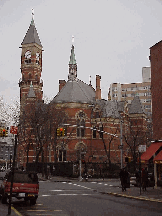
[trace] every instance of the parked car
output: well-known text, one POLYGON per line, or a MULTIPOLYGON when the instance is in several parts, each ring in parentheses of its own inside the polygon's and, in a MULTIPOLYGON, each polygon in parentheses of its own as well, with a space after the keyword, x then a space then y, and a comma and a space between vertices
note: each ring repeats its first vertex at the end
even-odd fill
MULTIPOLYGON (((35 205, 38 197, 39 187, 38 177, 36 173, 30 172, 21 171, 15 170, 14 173, 13 185, 12 190, 12 197, 16 197, 18 199, 22 199, 22 198, 26 201, 28 201, 29 200, 31 205, 35 205)), ((12 173, 10 170, 6 175, 2 184, 1 185, 0 190, 0 194, 2 199, 2 203, 6 203, 9 198, 10 194, 11 179, 12 173)))

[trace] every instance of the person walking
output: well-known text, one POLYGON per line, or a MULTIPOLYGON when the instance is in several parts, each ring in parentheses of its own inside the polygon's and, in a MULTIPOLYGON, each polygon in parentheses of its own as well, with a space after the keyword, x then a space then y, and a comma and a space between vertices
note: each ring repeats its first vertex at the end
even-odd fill
POLYGON ((122 168, 119 174, 121 182, 122 190, 123 191, 121 192, 126 191, 126 187, 128 178, 128 173, 125 168, 122 168))
POLYGON ((147 166, 145 169, 143 167, 142 171, 142 187, 143 191, 146 191, 146 189, 148 182, 148 177, 147 166))

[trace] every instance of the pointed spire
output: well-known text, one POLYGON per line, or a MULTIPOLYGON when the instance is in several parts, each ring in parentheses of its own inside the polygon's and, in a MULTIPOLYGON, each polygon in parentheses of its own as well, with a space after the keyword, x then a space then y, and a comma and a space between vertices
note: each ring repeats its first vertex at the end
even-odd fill
POLYGON ((34 9, 32 9, 32 18, 31 25, 34 25, 34 9))
POLYGON ((33 87, 32 80, 31 82, 29 90, 28 95, 27 97, 30 98, 35 98, 36 97, 33 87))
POLYGON ((38 45, 42 47, 42 45, 38 35, 37 31, 35 27, 34 20, 34 9, 32 9, 32 18, 31 23, 27 32, 24 38, 22 43, 21 44, 21 45, 33 43, 37 43, 38 45))
POLYGON ((141 114, 145 113, 141 102, 139 96, 135 96, 131 103, 129 107, 129 113, 132 114, 141 114))
POLYGON ((70 59, 69 64, 76 64, 75 56, 74 49, 74 45, 72 45, 70 59))

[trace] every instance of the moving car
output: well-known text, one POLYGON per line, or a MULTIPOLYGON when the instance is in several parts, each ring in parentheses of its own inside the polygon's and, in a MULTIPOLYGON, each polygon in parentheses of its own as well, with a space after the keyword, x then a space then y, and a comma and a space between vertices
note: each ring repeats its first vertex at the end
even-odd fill
MULTIPOLYGON (((36 173, 32 172, 28 172, 15 170, 14 173, 13 185, 12 190, 12 197, 16 197, 18 199, 22 199, 22 198, 26 201, 28 201, 29 200, 31 205, 35 205, 38 197, 39 190, 39 186, 38 177, 36 173)), ((10 193, 11 179, 12 173, 11 171, 6 174, 6 175, 3 182, 0 187, 0 194, 2 198, 2 203, 6 203, 7 201, 8 198, 9 200, 10 193)))

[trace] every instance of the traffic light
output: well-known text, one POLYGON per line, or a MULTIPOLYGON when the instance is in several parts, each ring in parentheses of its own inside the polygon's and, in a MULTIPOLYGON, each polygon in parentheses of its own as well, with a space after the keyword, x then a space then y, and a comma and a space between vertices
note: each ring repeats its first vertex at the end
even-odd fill
POLYGON ((60 128, 57 128, 57 136, 60 136, 60 128))
POLYGON ((85 160, 82 160, 82 164, 85 164, 85 160))
POLYGON ((65 129, 63 128, 57 128, 57 136, 60 137, 65 136, 65 129))
POLYGON ((3 135, 3 130, 4 129, 0 128, 0 137, 4 136, 3 135))
POLYGON ((5 136, 6 136, 7 138, 8 134, 9 127, 7 127, 5 136))
POLYGON ((6 137, 6 129, 3 129, 2 132, 2 137, 6 137))
POLYGON ((0 128, 0 137, 7 137, 8 135, 8 126, 7 129, 3 128, 0 128))
POLYGON ((65 129, 64 128, 60 128, 60 136, 65 136, 65 129))

